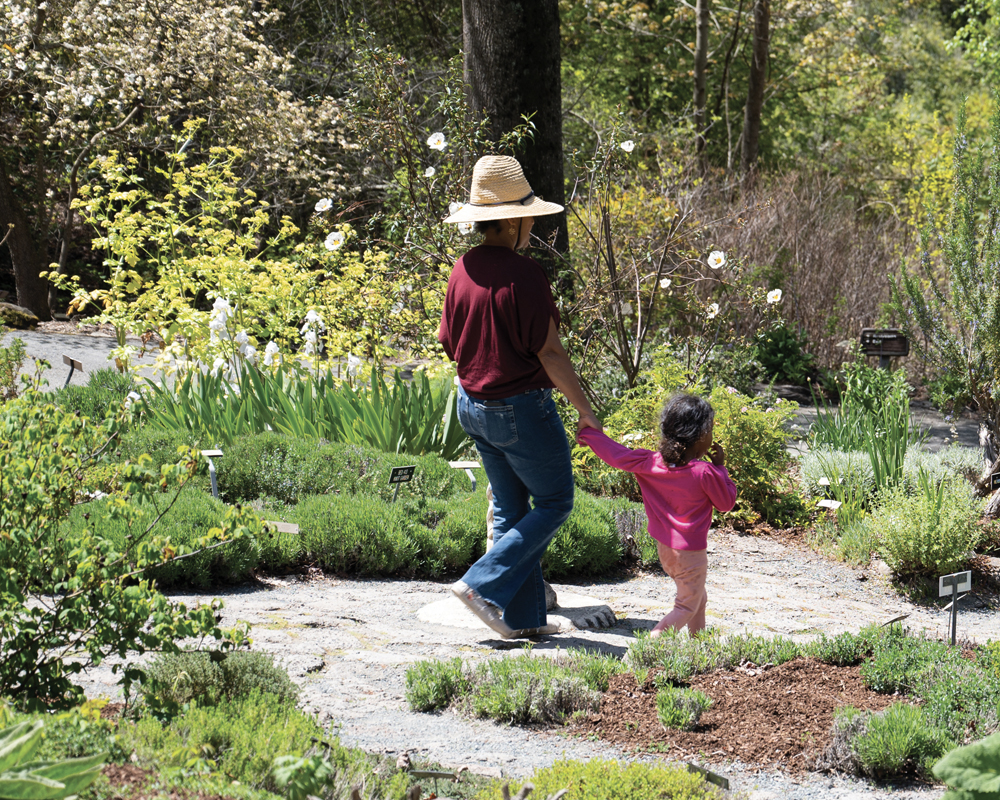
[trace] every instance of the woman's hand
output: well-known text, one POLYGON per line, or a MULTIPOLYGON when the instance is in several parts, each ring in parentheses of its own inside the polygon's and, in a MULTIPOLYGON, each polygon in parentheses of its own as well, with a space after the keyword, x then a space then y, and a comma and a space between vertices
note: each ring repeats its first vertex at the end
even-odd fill
POLYGON ((580 415, 578 422, 577 434, 585 428, 593 428, 603 433, 603 426, 599 419, 592 413, 586 413, 580 415))

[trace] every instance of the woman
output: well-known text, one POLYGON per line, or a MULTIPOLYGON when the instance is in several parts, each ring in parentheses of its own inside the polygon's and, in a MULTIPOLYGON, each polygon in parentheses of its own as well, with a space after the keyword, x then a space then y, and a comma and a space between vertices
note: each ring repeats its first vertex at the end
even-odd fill
POLYGON ((558 529, 572 511, 574 489, 569 444, 550 391, 557 387, 580 413, 578 428, 601 428, 556 332, 560 317, 540 264, 515 252, 527 246, 535 217, 562 212, 563 207, 535 197, 516 159, 505 156, 485 156, 475 164, 469 203, 444 220, 449 223, 475 223, 484 241, 459 258, 450 276, 438 338, 450 358, 457 362, 459 382, 458 417, 464 429, 475 442, 493 491, 494 545, 451 589, 478 617, 505 639, 559 632, 558 625, 546 625, 546 607, 540 559, 558 529))

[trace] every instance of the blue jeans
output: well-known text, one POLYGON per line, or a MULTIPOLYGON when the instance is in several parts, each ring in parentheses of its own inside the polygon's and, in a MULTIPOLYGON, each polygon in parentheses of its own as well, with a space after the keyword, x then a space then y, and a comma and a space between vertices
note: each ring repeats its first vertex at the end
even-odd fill
POLYGON ((468 570, 462 580, 486 599, 504 609, 503 620, 514 629, 538 627, 546 623, 546 605, 540 560, 559 527, 568 518, 573 506, 574 488, 569 443, 549 389, 533 390, 498 401, 486 401, 470 398, 459 386, 458 417, 463 428, 475 442, 493 491, 494 503, 494 546, 468 570))

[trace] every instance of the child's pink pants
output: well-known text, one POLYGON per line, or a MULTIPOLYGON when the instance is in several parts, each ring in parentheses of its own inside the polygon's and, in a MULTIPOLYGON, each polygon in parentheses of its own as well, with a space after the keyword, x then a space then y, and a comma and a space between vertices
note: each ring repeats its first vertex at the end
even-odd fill
POLYGON ((707 557, 707 550, 677 550, 657 541, 658 555, 664 571, 675 581, 677 592, 673 610, 654 627, 653 631, 658 632, 670 628, 678 630, 687 625, 689 634, 693 634, 705 628, 707 557))

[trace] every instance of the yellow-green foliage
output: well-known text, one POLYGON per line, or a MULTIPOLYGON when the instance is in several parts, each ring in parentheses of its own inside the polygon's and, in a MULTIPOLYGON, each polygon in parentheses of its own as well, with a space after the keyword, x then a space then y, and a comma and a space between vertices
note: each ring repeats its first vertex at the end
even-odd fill
MULTIPOLYGON (((614 411, 604 419, 604 431, 612 438, 632 448, 657 449, 659 440, 659 414, 667 400, 688 383, 683 364, 661 350, 650 370, 644 376, 646 380, 642 385, 628 392, 614 411)), ((641 501, 641 493, 634 476, 630 473, 607 466, 588 447, 574 446, 573 451, 573 466, 578 486, 594 494, 615 497, 624 497, 635 502, 641 501)))
MULTIPOLYGON (((527 780, 535 786, 533 796, 548 797, 564 789, 569 789, 564 800, 634 800, 639 797, 648 800, 698 800, 721 797, 721 793, 698 775, 680 767, 632 763, 624 766, 614 761, 591 761, 586 763, 564 760, 536 773, 527 780)), ((500 783, 477 795, 477 800, 498 800, 501 796, 500 783)), ((517 784, 510 787, 512 796, 520 788, 517 784)))
POLYGON ((176 765, 206 772, 222 772, 231 779, 255 787, 276 788, 270 775, 273 759, 281 754, 301 756, 314 750, 314 741, 325 738, 323 730, 313 717, 295 708, 294 704, 254 688, 246 698, 222 701, 218 706, 192 707, 182 716, 165 725, 153 716, 144 717, 134 726, 123 726, 120 734, 124 750, 135 752, 139 765, 163 766, 162 759, 168 753, 176 765))
POLYGON ((784 446, 790 435, 785 431, 785 424, 793 417, 796 404, 779 399, 770 406, 763 406, 760 400, 742 395, 734 389, 721 387, 712 392, 710 401, 715 411, 714 439, 725 449, 727 468, 739 492, 732 518, 751 523, 762 518, 770 523, 779 525, 790 524, 800 520, 805 512, 801 498, 788 473, 791 458, 784 446))
MULTIPOLYGON (((166 157, 167 166, 158 170, 166 191, 157 194, 136 178, 137 160, 113 152, 93 164, 102 174, 101 180, 82 188, 77 202, 84 220, 96 228, 95 247, 105 249, 110 278, 106 287, 88 291, 74 278, 59 281, 74 292, 73 309, 97 305, 102 320, 114 324, 123 347, 125 332, 157 331, 166 343, 159 365, 195 359, 210 365, 216 359, 237 360, 241 344, 263 350, 273 340, 284 353, 303 344, 301 325, 309 310, 317 311, 325 325, 318 330, 326 355, 369 357, 379 362, 391 351, 391 341, 402 334, 418 338, 434 327, 407 309, 407 287, 391 273, 387 254, 372 247, 359 254, 354 248, 355 233, 350 225, 329 223, 320 211, 313 215, 307 239, 287 216, 272 235, 268 205, 242 186, 237 173, 247 154, 235 147, 212 147, 204 157, 178 149, 166 157), (227 300, 231 314, 224 319, 225 330, 210 330, 214 299, 227 300)), ((196 137, 201 121, 188 122, 181 137, 196 137)))

